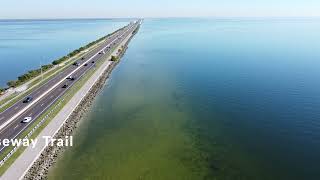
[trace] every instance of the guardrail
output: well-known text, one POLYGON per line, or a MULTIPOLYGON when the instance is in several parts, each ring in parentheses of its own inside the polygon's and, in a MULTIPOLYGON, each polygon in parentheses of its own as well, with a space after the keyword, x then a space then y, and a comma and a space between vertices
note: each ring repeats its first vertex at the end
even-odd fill
MULTIPOLYGON (((54 106, 53 109, 50 110, 46 115, 46 116, 41 119, 41 120, 23 139, 29 139, 34 132, 47 120, 54 111, 55 110, 58 108, 65 99, 66 98, 62 98, 57 105, 54 106)), ((17 151, 20 146, 15 146, 0 162, 0 167, 4 165, 7 160, 17 151)), ((133 33, 135 33, 134 31, 133 33)), ((121 52, 120 53, 121 55, 121 52)))
MULTIPOLYGON (((58 104, 53 107, 53 109, 52 109, 47 113, 45 117, 42 118, 42 119, 23 139, 27 139, 30 138, 33 133, 47 120, 54 111, 55 110, 58 108, 65 99, 64 98, 60 100, 58 104)), ((4 165, 7 160, 17 151, 20 146, 15 146, 0 162, 0 167, 4 165)))

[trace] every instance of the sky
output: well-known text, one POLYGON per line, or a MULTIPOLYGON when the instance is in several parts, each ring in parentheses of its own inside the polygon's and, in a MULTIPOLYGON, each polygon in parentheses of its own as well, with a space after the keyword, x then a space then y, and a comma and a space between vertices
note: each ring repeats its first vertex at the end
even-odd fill
POLYGON ((320 17, 320 0, 152 0, 85 0, 1 0, 0 9, 0 19, 18 19, 41 18, 103 18, 126 17, 304 17, 315 16, 320 17))

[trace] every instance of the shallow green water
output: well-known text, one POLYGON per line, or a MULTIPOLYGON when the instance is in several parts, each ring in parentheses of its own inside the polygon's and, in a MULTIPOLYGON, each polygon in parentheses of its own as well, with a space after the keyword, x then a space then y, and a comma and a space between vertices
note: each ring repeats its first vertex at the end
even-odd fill
POLYGON ((317 32, 320 28, 319 20, 309 20, 205 19, 148 19, 144 23, 140 31, 132 41, 126 54, 119 65, 114 71, 108 84, 97 98, 91 111, 83 120, 74 137, 75 146, 69 149, 61 156, 49 175, 50 179, 104 179, 127 180, 136 179, 169 180, 202 179, 210 180, 217 179, 319 179, 320 175, 318 170, 320 129, 319 122, 320 84, 313 79, 320 76, 317 66, 320 56, 318 52, 319 36, 317 32))
MULTIPOLYGON (((78 131, 76 138, 76 146, 65 153, 64 157, 60 160, 52 174, 52 179, 152 179, 203 179, 208 172, 204 163, 206 163, 204 158, 200 156, 199 149, 197 149, 194 139, 186 127, 190 121, 191 115, 185 98, 181 96, 174 85, 175 81, 173 77, 163 74, 160 67, 165 65, 157 64, 160 69, 151 69, 147 67, 156 65, 140 63, 135 65, 130 63, 130 66, 123 67, 121 63, 118 70, 116 69, 110 83, 103 93, 99 97, 91 113, 78 131), (121 69, 130 68, 130 76, 125 76, 121 75, 121 69), (155 74, 152 76, 144 76, 148 73, 155 74), (72 172, 66 171, 68 168, 72 172)), ((130 60, 124 57, 123 61, 130 60)))

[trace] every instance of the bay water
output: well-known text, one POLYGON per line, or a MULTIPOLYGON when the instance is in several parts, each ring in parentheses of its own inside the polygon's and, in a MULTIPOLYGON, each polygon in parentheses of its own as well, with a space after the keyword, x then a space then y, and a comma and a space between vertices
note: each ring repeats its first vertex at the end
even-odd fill
POLYGON ((38 69, 40 65, 49 64, 54 60, 66 55, 72 51, 79 48, 124 26, 131 21, 128 19, 76 19, 54 20, 0 20, 0 86, 5 87, 8 81, 17 79, 18 76, 34 69, 38 69))
MULTIPOLYGON (((269 19, 245 18, 239 19, 209 19, 191 18, 181 19, 169 18, 167 19, 146 19, 137 35, 132 40, 125 55, 112 74, 108 82, 96 99, 93 106, 74 134, 74 145, 59 156, 58 161, 49 173, 49 179, 113 179, 117 180, 140 179, 169 180, 204 179, 208 180, 219 179, 302 179, 315 180, 320 178, 319 164, 320 158, 320 84, 318 80, 320 76, 320 33, 320 19, 283 19, 279 18, 269 19)), ((79 25, 64 21, 51 24, 49 29, 43 33, 36 28, 30 29, 28 34, 22 38, 17 31, 11 39, 17 38, 19 43, 0 43, 0 48, 7 48, 1 54, 1 77, 5 74, 12 74, 0 80, 2 84, 8 79, 15 77, 16 73, 5 73, 10 61, 2 61, 3 53, 13 52, 22 53, 21 57, 37 57, 32 63, 21 59, 13 65, 27 68, 36 67, 42 55, 33 55, 38 53, 51 54, 51 59, 62 55, 84 43, 101 35, 108 29, 104 23, 97 25, 95 21, 79 25), (31 45, 37 49, 39 42, 46 42, 46 39, 55 39, 54 43, 42 44, 46 50, 33 52, 25 51, 23 47, 31 45), (40 40, 34 37, 35 32, 42 34, 40 40), (70 27, 60 31, 55 28, 62 26, 70 27), (57 32, 62 34, 61 38, 57 38, 57 32), (97 32, 94 36, 90 31, 97 32)), ((121 26, 125 22, 112 22, 111 30, 121 26)), ((23 30, 29 23, 25 22, 18 27, 23 30)))

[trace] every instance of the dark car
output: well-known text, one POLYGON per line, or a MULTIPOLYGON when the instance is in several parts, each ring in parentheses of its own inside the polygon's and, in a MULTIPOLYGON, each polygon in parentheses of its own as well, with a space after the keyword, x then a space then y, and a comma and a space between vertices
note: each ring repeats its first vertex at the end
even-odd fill
POLYGON ((99 54, 102 54, 102 52, 99 52, 99 54))
POLYGON ((24 103, 28 103, 32 101, 34 99, 32 97, 28 97, 22 102, 24 103))
POLYGON ((81 64, 79 62, 75 62, 74 64, 73 62, 73 65, 78 66, 81 64))
POLYGON ((87 63, 83 65, 85 66, 89 65, 87 64, 87 63))
POLYGON ((86 58, 82 57, 81 60, 84 60, 86 58))
POLYGON ((61 87, 63 88, 67 88, 68 86, 68 84, 65 84, 61 87))
POLYGON ((90 62, 93 63, 95 63, 95 61, 90 62))

